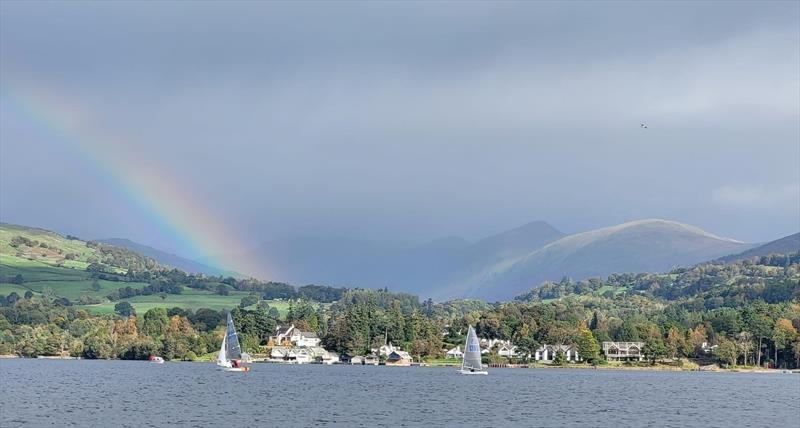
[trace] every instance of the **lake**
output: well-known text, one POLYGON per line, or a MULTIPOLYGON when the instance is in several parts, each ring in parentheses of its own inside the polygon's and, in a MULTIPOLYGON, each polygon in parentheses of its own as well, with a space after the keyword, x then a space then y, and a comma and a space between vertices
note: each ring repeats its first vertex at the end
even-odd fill
POLYGON ((130 361, 104 361, 16 360, 0 360, 0 380, 3 392, 0 427, 89 426, 154 427, 239 426, 437 426, 616 427, 751 427, 800 427, 800 375, 772 374, 546 369, 493 369, 488 376, 461 376, 451 368, 426 368, 416 367, 288 365, 254 364, 250 373, 219 372, 212 363, 166 363, 162 365, 130 361))

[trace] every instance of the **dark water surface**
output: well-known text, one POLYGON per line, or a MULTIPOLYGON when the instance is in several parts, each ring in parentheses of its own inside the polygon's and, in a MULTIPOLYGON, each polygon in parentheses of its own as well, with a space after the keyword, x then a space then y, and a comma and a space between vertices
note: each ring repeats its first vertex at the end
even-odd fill
POLYGON ((78 426, 119 427, 213 426, 217 427, 278 426, 447 426, 606 427, 800 427, 800 375, 690 372, 666 372, 548 369, 495 369, 487 376, 458 376, 454 369, 308 365, 300 366, 254 364, 250 373, 221 372, 211 363, 169 363, 158 365, 144 362, 108 361, 1 360, 0 369, 1 404, 0 427, 78 426))

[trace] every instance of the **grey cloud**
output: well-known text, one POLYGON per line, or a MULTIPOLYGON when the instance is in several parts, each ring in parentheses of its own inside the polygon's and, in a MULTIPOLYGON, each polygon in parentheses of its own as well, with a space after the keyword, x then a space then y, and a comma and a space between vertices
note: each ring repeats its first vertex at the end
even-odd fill
MULTIPOLYGON (((474 238, 542 218, 568 233, 644 217, 673 218, 742 240, 764 241, 797 231, 798 206, 788 199, 758 213, 764 221, 752 221, 752 210, 720 203, 714 192, 741 183, 763 189, 798 182, 800 94, 796 2, 628 2, 428 3, 211 3, 3 3, 2 7, 0 80, 6 85, 19 75, 85 103, 100 127, 133 140, 151 159, 172 169, 196 193, 217 203, 217 213, 261 239, 292 234, 346 235, 356 238, 421 240, 450 234, 474 238), (646 132, 637 127, 640 120, 650 124, 646 132)), ((170 247, 121 209, 116 223, 91 222, 89 208, 114 199, 75 158, 34 155, 32 147, 54 147, 20 123, 2 131, 3 219, 69 226, 80 222, 83 233, 110 236, 123 227, 147 243, 170 247), (68 168, 82 186, 60 189, 90 201, 71 218, 49 221, 29 195, 49 196, 50 165, 68 168), (10 179, 23 169, 9 158, 41 162, 43 173, 22 188, 10 179)), ((13 114, 3 113, 4 121, 18 121, 13 114)))

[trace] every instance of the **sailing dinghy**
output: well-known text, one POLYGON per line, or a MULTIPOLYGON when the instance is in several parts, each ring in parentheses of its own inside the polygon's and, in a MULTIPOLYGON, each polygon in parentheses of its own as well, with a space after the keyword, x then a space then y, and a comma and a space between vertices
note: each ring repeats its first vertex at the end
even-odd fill
POLYGON ((488 375, 487 371, 483 370, 481 359, 481 351, 479 341, 476 333, 473 327, 469 326, 468 332, 465 345, 465 351, 463 357, 462 365, 459 373, 463 374, 488 375))
POLYGON ((241 358, 241 350, 237 335, 230 312, 227 315, 227 321, 226 330, 217 359, 217 364, 221 369, 226 371, 245 372, 249 371, 249 367, 242 365, 241 358))

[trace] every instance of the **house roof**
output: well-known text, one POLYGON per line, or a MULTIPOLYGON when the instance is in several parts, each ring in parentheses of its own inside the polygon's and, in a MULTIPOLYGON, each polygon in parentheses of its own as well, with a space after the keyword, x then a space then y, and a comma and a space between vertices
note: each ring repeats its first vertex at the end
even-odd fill
POLYGON ((602 344, 602 350, 609 350, 613 348, 620 350, 627 350, 632 348, 636 348, 637 350, 641 350, 644 345, 644 342, 607 342, 603 341, 602 344))
POLYGON ((291 325, 278 326, 276 330, 276 336, 285 335, 289 334, 294 327, 293 324, 291 325))
POLYGON ((313 332, 306 332, 304 331, 299 334, 304 338, 309 338, 307 339, 314 338, 318 338, 316 334, 313 332))
POLYGON ((386 358, 389 359, 394 359, 392 360, 399 359, 411 359, 411 357, 409 353, 405 351, 397 350, 396 350, 389 354, 390 355, 386 358))

